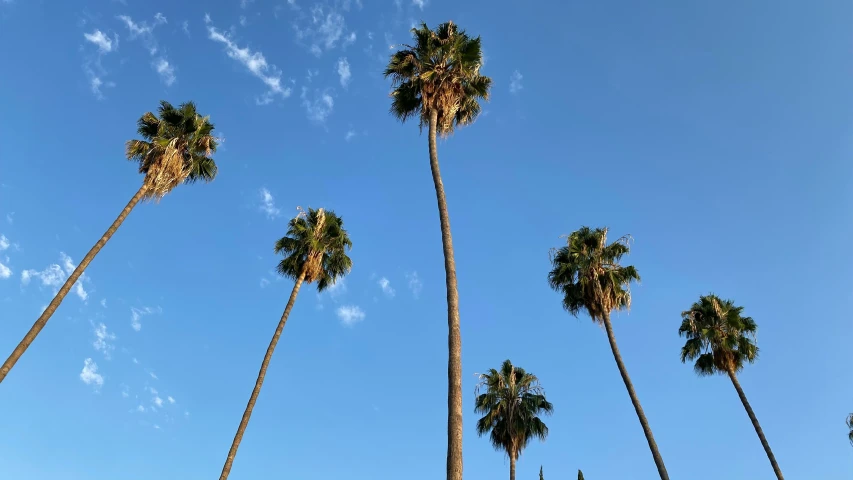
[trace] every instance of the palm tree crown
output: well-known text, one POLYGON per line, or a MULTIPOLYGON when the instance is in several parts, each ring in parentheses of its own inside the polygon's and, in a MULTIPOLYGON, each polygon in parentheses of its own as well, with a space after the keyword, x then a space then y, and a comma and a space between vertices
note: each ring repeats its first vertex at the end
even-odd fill
POLYGON ((846 424, 849 429, 848 438, 852 446, 853 444, 853 413, 851 413, 847 418, 846 420, 846 424))
POLYGON ((275 243, 275 252, 286 257, 280 261, 277 269, 280 274, 294 280, 305 274, 304 281, 308 283, 317 282, 317 291, 322 291, 335 283, 336 279, 348 273, 352 266, 352 262, 345 252, 352 247, 352 243, 343 225, 342 219, 333 212, 322 209, 313 209, 309 208, 308 212, 303 212, 289 222, 287 234, 275 243))
POLYGON ((208 117, 203 117, 197 113, 194 102, 186 102, 176 108, 166 101, 161 101, 158 111, 159 116, 151 112, 145 113, 138 121, 138 133, 144 140, 129 140, 126 144, 126 157, 139 163, 139 172, 145 175, 146 198, 161 198, 181 183, 193 183, 200 180, 207 182, 213 181, 217 173, 217 167, 211 156, 217 149, 217 139, 211 135, 214 128, 208 117))
POLYGON ((681 350, 681 362, 695 361, 694 369, 697 374, 702 376, 740 371, 746 362, 753 363, 757 358, 759 350, 755 343, 757 324, 753 319, 742 315, 743 307, 737 306, 730 300, 722 300, 714 294, 703 295, 686 311, 682 313, 682 322, 679 328, 679 335, 688 339, 681 350))
POLYGON ((568 236, 567 245, 556 250, 552 257, 552 269, 548 276, 550 287, 563 294, 563 307, 575 317, 584 308, 595 322, 601 323, 605 315, 616 309, 625 309, 630 307, 631 299, 629 287, 630 282, 641 280, 634 266, 621 266, 618 261, 630 251, 629 243, 630 237, 626 235, 607 245, 607 228, 599 228, 593 229, 585 226, 568 236))
POLYGON ((540 385, 537 377, 512 364, 509 359, 502 363, 500 371, 491 368, 489 373, 481 374, 478 392, 482 389, 486 390, 476 397, 475 412, 485 415, 477 421, 477 431, 480 436, 490 433, 490 441, 495 449, 504 451, 511 456, 518 456, 533 438, 546 439, 549 429, 539 417, 542 413, 550 415, 553 411, 553 405, 546 400, 543 389, 540 385))
POLYGON ((418 114, 420 127, 428 125, 431 113, 436 113, 438 123, 437 128, 439 134, 446 136, 453 132, 455 128, 473 122, 481 110, 479 100, 488 100, 491 79, 478 73, 483 62, 480 37, 471 38, 452 22, 441 23, 434 32, 423 22, 420 27, 411 29, 415 45, 403 45, 403 49, 393 53, 384 74, 386 78, 391 77, 393 86, 391 114, 403 121, 418 114))

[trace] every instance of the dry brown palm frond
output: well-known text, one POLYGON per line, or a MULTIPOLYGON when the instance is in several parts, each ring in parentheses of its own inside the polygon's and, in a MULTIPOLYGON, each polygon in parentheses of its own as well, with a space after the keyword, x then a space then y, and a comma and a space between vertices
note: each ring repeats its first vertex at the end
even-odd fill
MULTIPOLYGON (((323 267, 322 263, 324 251, 320 250, 312 250, 307 257, 305 265, 305 280, 308 284, 318 280, 323 274, 323 267)), ((320 208, 317 212, 317 220, 314 231, 314 238, 318 240, 323 233, 325 225, 325 212, 323 208, 320 208)))
POLYGON ((162 153, 152 160, 148 167, 145 181, 148 186, 146 194, 146 198, 158 201, 176 187, 185 181, 190 172, 187 162, 184 159, 184 149, 177 139, 172 139, 162 153))

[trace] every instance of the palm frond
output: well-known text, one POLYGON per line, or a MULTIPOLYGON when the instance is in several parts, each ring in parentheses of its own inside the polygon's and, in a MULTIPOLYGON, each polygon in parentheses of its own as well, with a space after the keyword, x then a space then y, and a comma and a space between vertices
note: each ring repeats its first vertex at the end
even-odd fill
POLYGON ((732 300, 723 300, 713 294, 701 296, 687 311, 682 312, 682 321, 678 331, 679 335, 687 339, 681 354, 681 362, 696 360, 694 369, 698 375, 725 374, 741 371, 746 363, 752 363, 757 359, 759 350, 755 342, 757 323, 750 317, 743 316, 743 306, 736 306, 732 300))
POLYGON ((391 114, 404 122, 417 116, 420 129, 427 124, 432 113, 438 118, 437 130, 443 137, 451 134, 456 128, 472 123, 481 111, 480 101, 488 100, 492 80, 480 74, 482 63, 481 38, 472 38, 451 22, 441 24, 433 31, 424 23, 411 30, 413 43, 391 54, 384 72, 385 77, 391 79, 392 91, 391 114))
POLYGON ((489 434, 490 442, 495 449, 504 452, 508 455, 520 455, 531 439, 545 440, 548 434, 548 428, 540 417, 553 413, 553 405, 546 400, 544 392, 536 376, 525 371, 506 360, 501 366, 500 370, 490 369, 488 373, 480 375, 480 380, 476 388, 475 412, 483 415, 477 422, 476 427, 479 437, 489 434))
POLYGON ((551 258, 552 268, 548 275, 548 282, 551 288, 563 295, 563 307, 571 314, 576 316, 584 309, 594 322, 601 322, 611 311, 631 308, 630 283, 641 281, 636 267, 619 265, 621 258, 631 250, 628 244, 629 236, 624 236, 607 245, 607 228, 591 229, 585 225, 568 236, 566 245, 554 250, 551 258))
POLYGON ((185 102, 177 108, 165 100, 160 102, 157 115, 150 112, 144 113, 137 123, 138 134, 145 140, 131 140, 126 143, 126 154, 129 159, 139 163, 139 172, 145 175, 145 182, 148 186, 147 198, 160 198, 181 183, 193 183, 199 181, 210 182, 215 178, 218 169, 212 157, 217 147, 217 140, 211 135, 214 127, 209 118, 198 115, 194 102, 185 102))
POLYGON ((309 208, 307 214, 298 216, 290 220, 286 235, 275 242, 274 252, 285 256, 277 265, 278 273, 294 280, 303 275, 306 283, 316 282, 318 291, 322 292, 348 273, 352 267, 352 261, 346 252, 352 248, 352 242, 343 226, 343 219, 331 211, 309 208), (306 272, 314 267, 315 258, 317 271, 314 275, 306 272))

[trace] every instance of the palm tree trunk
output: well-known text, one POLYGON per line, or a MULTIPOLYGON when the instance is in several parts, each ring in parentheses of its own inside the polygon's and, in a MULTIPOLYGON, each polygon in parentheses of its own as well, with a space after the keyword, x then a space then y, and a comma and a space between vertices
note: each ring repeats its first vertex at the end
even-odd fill
POLYGON ((516 469, 517 455, 511 453, 510 456, 510 480, 515 480, 516 478, 516 469))
POLYGON ((766 439, 762 429, 747 399, 734 371, 729 369, 728 374, 738 394, 765 451, 778 480, 785 480, 779 466, 766 439))
POLYGON ((439 167, 436 140, 437 120, 437 112, 433 109, 430 113, 429 134, 429 145, 430 165, 436 193, 439 212, 445 266, 449 332, 448 339, 449 358, 448 363, 448 440, 447 463, 447 480, 463 480, 462 438, 463 434, 461 344, 461 338, 456 271, 449 216, 445 193, 439 167))
POLYGON ((272 356, 294 304, 305 277, 304 269, 294 284, 291 295, 273 336, 267 349, 253 390, 240 422, 238 429, 233 440, 220 476, 220 480, 226 480, 230 473, 234 459, 251 416, 254 407, 262 387, 267 369, 272 356))
POLYGON ((627 371, 618 348, 608 312, 604 314, 604 324, 613 355, 622 378, 630 397, 642 427, 659 473, 661 480, 669 480, 668 474, 654 438, 647 419, 642 408, 627 371))
POLYGON ((90 250, 75 269, 43 312, 0 368, 0 383, 4 380, 8 373, 33 342, 69 292, 72 287, 95 257, 111 238, 132 210, 144 196, 149 186, 144 182, 142 187, 136 192, 109 228, 90 250))

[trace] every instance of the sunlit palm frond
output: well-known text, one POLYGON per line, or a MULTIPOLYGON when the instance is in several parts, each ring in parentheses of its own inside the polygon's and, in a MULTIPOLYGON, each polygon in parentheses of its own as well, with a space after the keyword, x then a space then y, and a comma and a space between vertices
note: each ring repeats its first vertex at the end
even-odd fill
POLYGON ((304 274, 312 259, 317 258, 319 270, 315 276, 306 276, 305 280, 308 284, 316 280, 318 291, 323 291, 348 273, 352 267, 352 262, 346 252, 352 248, 352 243, 343 225, 343 220, 332 211, 309 208, 307 215, 301 215, 290 220, 286 235, 275 242, 274 252, 284 256, 277 266, 278 273, 294 280, 304 274))
POLYGON ((412 29, 413 44, 405 46, 391 55, 384 73, 386 78, 390 78, 393 90, 391 94, 392 100, 391 113, 403 122, 417 116, 421 128, 428 123, 431 113, 435 113, 438 119, 437 132, 444 136, 451 134, 456 128, 473 122, 481 111, 480 101, 488 100, 492 80, 479 73, 482 62, 481 38, 472 38, 450 21, 439 25, 433 32, 425 23, 412 29))
POLYGON ((609 314, 613 310, 629 309, 631 304, 630 283, 641 281, 636 267, 619 265, 621 258, 629 252, 629 236, 624 236, 607 245, 607 228, 592 229, 584 226, 568 236, 566 245, 555 250, 551 257, 552 269, 547 276, 550 287, 563 295, 563 306, 571 314, 576 316, 585 309, 594 322, 602 322, 605 314, 609 314))
POLYGON ((208 118, 198 114, 194 103, 188 101, 176 108, 168 102, 161 100, 157 116, 149 111, 141 116, 137 123, 139 135, 145 140, 129 140, 126 145, 126 157, 139 163, 139 172, 146 176, 145 182, 148 186, 147 198, 160 198, 181 183, 208 182, 214 179, 218 170, 212 156, 217 147, 217 140, 211 135, 214 127, 208 118))
POLYGON ((476 424, 477 433, 481 436, 488 434, 492 445, 496 450, 503 451, 509 455, 520 455, 531 439, 537 438, 543 440, 548 436, 548 428, 539 416, 553 413, 553 405, 545 399, 544 392, 536 376, 525 371, 506 360, 499 370, 490 369, 488 373, 480 375, 475 402, 475 412, 483 415, 476 424))
POLYGON ((692 305, 690 309, 682 313, 682 321, 678 331, 679 335, 687 339, 681 351, 681 359, 684 363, 695 360, 694 370, 700 375, 723 374, 740 371, 746 363, 752 363, 757 359, 759 350, 755 342, 757 323, 750 317, 743 316, 743 307, 737 306, 730 300, 723 300, 712 294, 701 296, 699 300, 692 305))

